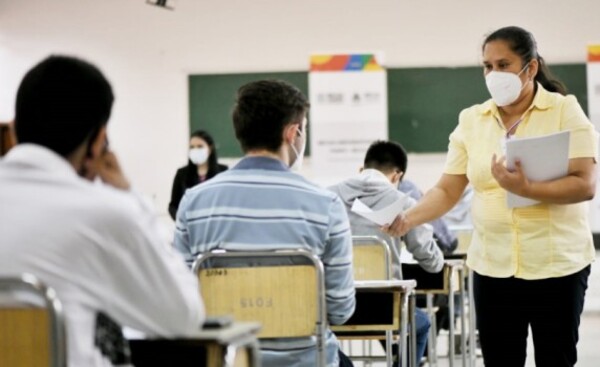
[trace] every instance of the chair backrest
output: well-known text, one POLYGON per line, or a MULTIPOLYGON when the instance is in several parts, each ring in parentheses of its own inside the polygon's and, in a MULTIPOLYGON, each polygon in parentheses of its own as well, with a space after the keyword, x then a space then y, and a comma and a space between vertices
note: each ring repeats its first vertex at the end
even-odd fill
POLYGON ((391 252, 388 243, 380 237, 374 236, 352 236, 353 248, 353 271, 355 280, 385 280, 392 279, 391 252))
POLYGON ((46 287, 32 275, 26 274, 20 277, 14 277, 0 278, 0 366, 22 367, 66 367, 66 344, 64 320, 62 312, 62 307, 54 291, 50 288, 46 287))
POLYGON ((448 294, 452 291, 453 292, 458 291, 462 285, 458 274, 458 270, 464 268, 464 260, 460 259, 448 259, 444 261, 444 266, 441 272, 437 273, 430 273, 421 268, 419 264, 402 264, 402 272, 405 277, 409 279, 414 279, 417 281, 416 292, 418 294, 425 294, 429 293, 434 294, 448 294))
POLYGON ((325 289, 324 284, 323 265, 315 255, 305 250, 288 250, 245 252, 227 252, 219 250, 199 255, 193 267, 199 278, 201 292, 208 316, 217 316, 227 314, 233 315, 237 321, 258 321, 263 325, 258 338, 281 338, 313 336, 324 337, 326 322, 325 289))

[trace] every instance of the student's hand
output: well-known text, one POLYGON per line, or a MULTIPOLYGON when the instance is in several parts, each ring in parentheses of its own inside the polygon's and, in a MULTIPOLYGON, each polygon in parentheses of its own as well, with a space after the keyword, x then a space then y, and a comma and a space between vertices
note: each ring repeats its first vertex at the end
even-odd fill
POLYGON ((411 228, 409 221, 407 216, 400 214, 394 220, 391 224, 385 225, 380 228, 383 232, 392 237, 400 237, 406 234, 411 228))
POLYGON ((501 187, 510 192, 521 196, 525 196, 529 182, 523 172, 520 160, 515 160, 515 167, 514 171, 509 171, 504 164, 506 160, 504 156, 497 159, 495 153, 492 157, 491 166, 491 173, 501 187))
POLYGON ((123 172, 117 159, 115 154, 111 151, 107 151, 100 157, 100 161, 98 167, 98 175, 103 182, 116 188, 124 190, 130 190, 130 185, 123 172))

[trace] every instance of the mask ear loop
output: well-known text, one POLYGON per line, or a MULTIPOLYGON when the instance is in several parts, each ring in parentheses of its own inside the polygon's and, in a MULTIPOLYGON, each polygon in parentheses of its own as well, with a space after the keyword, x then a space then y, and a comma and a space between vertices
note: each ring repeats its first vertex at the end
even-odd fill
MULTIPOLYGON (((521 73, 523 73, 523 71, 528 70, 531 65, 529 61, 527 64, 528 65, 525 65, 521 71, 516 75, 519 76, 520 76, 521 73)), ((531 79, 528 78, 528 79, 529 82, 533 82, 534 80, 533 78, 531 79)))
MULTIPOLYGON (((293 151, 296 156, 296 160, 299 158, 300 154, 300 152, 295 148, 294 143, 291 143, 290 145, 293 151)), ((299 126, 296 131, 297 135, 302 138, 304 134, 303 135, 302 129, 301 131, 299 126)))

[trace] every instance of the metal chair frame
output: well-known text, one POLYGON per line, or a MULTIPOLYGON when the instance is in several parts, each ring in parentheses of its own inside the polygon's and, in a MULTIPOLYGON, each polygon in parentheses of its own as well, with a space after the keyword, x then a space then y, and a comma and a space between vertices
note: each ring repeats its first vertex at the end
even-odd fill
MULTIPOLYGON (((200 271, 204 269, 208 261, 214 259, 225 260, 230 259, 278 259, 282 260, 292 258, 303 259, 315 268, 316 278, 317 299, 315 301, 317 305, 317 310, 315 330, 317 357, 317 366, 322 367, 326 366, 325 336, 328 323, 327 322, 325 296, 324 273, 323 265, 319 258, 314 254, 304 249, 295 249, 293 250, 255 251, 235 251, 215 250, 207 253, 201 254, 197 257, 193 265, 193 270, 195 274, 200 275, 200 271)), ((256 267, 258 266, 236 266, 234 268, 256 267)), ((226 356, 225 360, 233 360, 230 356, 226 356)), ((294 266, 284 264, 281 266, 294 266)), ((210 266, 205 268, 211 268, 210 266)))
POLYGON ((49 323, 50 359, 49 367, 67 367, 67 356, 66 335, 65 320, 62 305, 56 293, 52 288, 48 287, 34 276, 30 274, 22 274, 21 276, 5 277, 0 277, 0 308, 16 307, 39 308, 47 310, 49 323), (18 293, 19 297, 15 297, 18 293))

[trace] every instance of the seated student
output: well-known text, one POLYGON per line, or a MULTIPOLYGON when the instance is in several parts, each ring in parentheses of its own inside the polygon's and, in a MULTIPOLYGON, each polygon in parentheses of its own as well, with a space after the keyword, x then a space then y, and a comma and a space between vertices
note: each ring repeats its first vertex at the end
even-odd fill
POLYGON ((170 337, 192 335, 199 330, 204 318, 204 311, 196 280, 178 254, 158 240, 157 220, 133 194, 115 156, 107 147, 107 125, 113 101, 111 86, 98 69, 89 63, 71 57, 51 56, 37 65, 24 76, 17 93, 14 125, 17 143, 0 162, 0 276, 19 276, 23 273, 30 273, 55 290, 62 304, 66 323, 68 365, 72 367, 90 367, 128 364, 129 355, 119 325, 131 327, 147 334, 170 337), (91 182, 98 177, 103 184, 91 182))
MULTIPOLYGON (((282 81, 270 80, 249 83, 239 88, 233 112, 234 130, 245 156, 236 166, 205 183, 188 190, 180 203, 176 223, 175 247, 183 254, 190 265, 199 254, 217 249, 253 251, 296 248, 306 249, 316 254, 324 264, 328 322, 332 324, 342 324, 353 314, 355 306, 355 294, 352 269, 352 248, 350 227, 344 206, 336 195, 315 185, 289 169, 300 167, 306 143, 306 117, 309 106, 307 99, 297 88, 282 81)), ((292 340, 278 340, 261 345, 263 364, 267 366, 315 366, 316 348, 313 340, 292 340)), ((326 334, 326 357, 328 366, 352 366, 350 360, 340 352, 335 336, 329 329, 326 334)))
MULTIPOLYGON (((398 143, 386 141, 377 141, 372 144, 367 151, 364 161, 364 167, 358 175, 329 188, 339 196, 345 204, 349 217, 353 235, 376 235, 387 241, 392 251, 392 262, 394 279, 402 279, 400 258, 401 244, 401 238, 393 238, 381 231, 378 225, 351 211, 352 203, 359 198, 364 204, 373 209, 385 208, 401 198, 406 198, 404 211, 409 208, 417 202, 396 189, 397 185, 406 170, 407 164, 407 155, 402 146, 398 143)), ((430 225, 421 225, 408 232, 404 238, 407 249, 424 270, 431 272, 439 272, 443 267, 443 255, 435 242, 430 225)), ((421 359, 425 350, 430 323, 427 314, 417 308, 416 312, 417 360, 421 359)))
POLYGON ((189 145, 188 164, 178 169, 173 182, 171 194, 171 199, 168 208, 169 213, 172 219, 175 219, 178 207, 185 190, 210 179, 219 173, 228 169, 228 166, 218 163, 216 147, 212 136, 203 130, 197 130, 191 134, 189 145))

